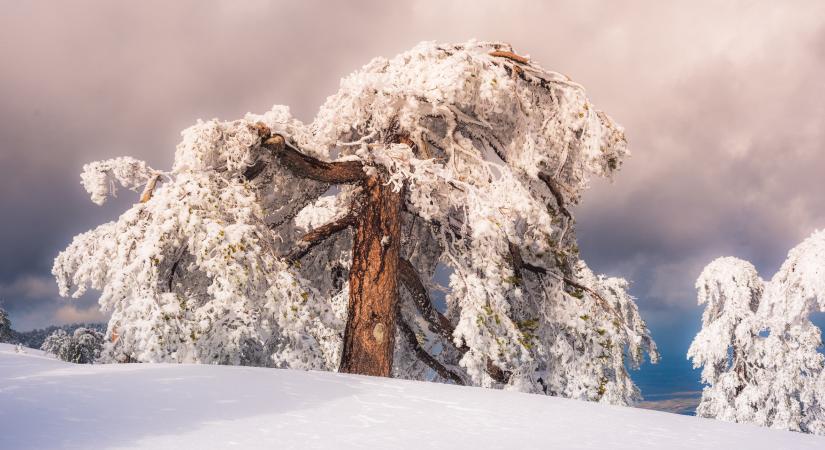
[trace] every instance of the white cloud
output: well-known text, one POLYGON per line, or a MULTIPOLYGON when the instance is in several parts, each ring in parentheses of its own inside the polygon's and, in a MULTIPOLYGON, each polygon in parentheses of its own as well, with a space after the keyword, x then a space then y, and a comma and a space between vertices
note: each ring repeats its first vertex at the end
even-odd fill
POLYGON ((100 311, 96 305, 85 309, 80 309, 73 305, 65 305, 56 310, 53 316, 55 320, 51 323, 58 324, 67 324, 83 322, 87 323, 104 322, 108 322, 108 316, 100 311))

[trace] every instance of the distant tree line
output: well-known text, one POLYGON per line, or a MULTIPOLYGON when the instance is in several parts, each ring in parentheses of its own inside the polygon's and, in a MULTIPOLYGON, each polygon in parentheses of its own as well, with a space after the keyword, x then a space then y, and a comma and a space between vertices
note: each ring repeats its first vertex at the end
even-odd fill
POLYGON ((78 323, 62 325, 53 325, 43 328, 22 332, 13 329, 8 314, 4 309, 0 308, 0 343, 17 344, 28 348, 39 349, 54 355, 62 360, 75 363, 93 363, 99 354, 103 344, 107 324, 99 323, 78 323))

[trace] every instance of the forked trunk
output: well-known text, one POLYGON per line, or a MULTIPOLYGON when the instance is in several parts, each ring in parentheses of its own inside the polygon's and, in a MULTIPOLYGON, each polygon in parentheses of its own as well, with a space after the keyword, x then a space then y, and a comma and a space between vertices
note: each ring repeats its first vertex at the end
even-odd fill
POLYGON ((395 334, 395 311, 397 299, 397 281, 400 241, 400 220, 399 211, 401 194, 393 191, 391 186, 384 185, 378 177, 370 177, 365 184, 364 202, 355 221, 352 255, 352 265, 349 275, 349 293, 348 316, 345 332, 340 372, 389 377, 391 374, 395 334))

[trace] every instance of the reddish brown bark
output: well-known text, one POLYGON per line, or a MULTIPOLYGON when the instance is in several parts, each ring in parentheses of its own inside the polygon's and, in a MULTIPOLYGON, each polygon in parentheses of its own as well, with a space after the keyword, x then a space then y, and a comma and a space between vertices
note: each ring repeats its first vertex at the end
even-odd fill
POLYGON ((353 236, 352 265, 349 275, 349 305, 340 372, 389 377, 391 373, 395 335, 395 315, 397 299, 397 285, 400 239, 400 214, 401 194, 393 191, 391 186, 384 185, 378 177, 370 177, 364 184, 363 202, 356 220, 353 236))
POLYGON ((508 51, 494 51, 489 54, 495 57, 503 57, 522 64, 529 64, 529 59, 527 58, 508 51))
POLYGON ((362 163, 355 161, 333 162, 324 162, 303 153, 287 142, 283 136, 276 134, 264 141, 263 145, 271 150, 281 163, 294 173, 302 177, 327 183, 352 183, 367 179, 362 163))
POLYGON ((160 179, 160 174, 155 174, 148 181, 140 198, 140 203, 146 203, 152 198, 153 192, 159 179, 160 179))
POLYGON ((351 226, 355 223, 355 216, 350 212, 345 216, 334 221, 318 227, 307 233, 297 242, 295 247, 284 257, 288 262, 293 263, 299 260, 308 253, 313 248, 337 233, 351 226))
MULTIPOLYGON (((297 176, 327 183, 347 183, 360 182, 364 189, 360 207, 343 218, 317 228, 303 236, 294 249, 284 258, 292 263, 305 255, 316 245, 338 232, 352 226, 354 230, 352 256, 352 267, 349 274, 349 304, 340 372, 387 377, 391 375, 395 336, 399 281, 406 285, 423 317, 443 336, 452 342, 453 328, 449 321, 433 307, 427 291, 413 266, 399 257, 400 239, 400 212, 402 195, 382 183, 379 177, 367 177, 360 162, 353 161, 329 163, 315 159, 288 144, 282 135, 271 135, 267 126, 255 125, 263 140, 263 145, 271 150, 277 159, 297 176)), ((463 380, 456 374, 450 371, 420 347, 412 330, 403 321, 400 325, 402 333, 419 358, 444 377, 463 385, 463 380)), ((506 383, 510 375, 487 360, 487 371, 497 382, 506 383)), ((251 181, 263 171, 266 162, 260 161, 247 169, 244 176, 251 181)), ((416 150, 415 143, 405 136, 400 136, 397 140, 416 150)), ((468 350, 466 346, 457 347, 462 354, 468 350)), ((508 54, 495 55, 514 59, 508 54)))

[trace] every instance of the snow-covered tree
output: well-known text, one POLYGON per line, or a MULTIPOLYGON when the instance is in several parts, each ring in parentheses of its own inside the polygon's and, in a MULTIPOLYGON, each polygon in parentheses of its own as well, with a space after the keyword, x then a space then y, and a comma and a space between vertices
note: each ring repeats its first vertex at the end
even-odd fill
POLYGON ((209 362, 321 369, 499 387, 615 403, 629 403, 639 396, 625 369, 638 366, 646 351, 655 361, 656 349, 623 280, 594 275, 578 256, 572 210, 592 176, 611 177, 628 153, 622 129, 589 102, 581 86, 518 55, 506 44, 474 42, 442 46, 428 41, 392 59, 378 58, 344 79, 310 125, 299 122, 283 106, 233 122, 203 121, 184 131, 171 172, 163 172, 127 157, 84 166, 83 184, 98 204, 119 185, 134 190, 145 184, 141 200, 117 220, 80 235, 57 257, 53 270, 63 295, 81 295, 88 287, 101 290, 100 306, 112 312, 106 356, 141 361, 209 362), (446 289, 446 310, 436 309, 431 296, 446 289), (434 280, 435 271, 449 274, 449 287, 439 286, 434 280))
POLYGON ((11 339, 12 335, 12 331, 11 324, 8 314, 1 306, 0 309, 0 343, 7 342, 11 339))
POLYGON ((62 329, 58 329, 46 338, 40 350, 50 353, 65 361, 74 363, 85 364, 91 364, 98 358, 103 347, 104 337, 103 333, 96 330, 80 327, 71 334, 62 329))
POLYGON ((764 284, 753 265, 748 262, 732 257, 724 257, 714 261, 705 268, 696 283, 699 304, 707 304, 702 319, 702 328, 689 348, 688 357, 693 359, 694 367, 702 366, 702 381, 708 385, 697 409, 697 414, 704 417, 714 417, 729 421, 741 421, 743 412, 748 408, 747 395, 740 395, 754 383, 754 368, 750 359, 759 331, 759 324, 756 318, 756 313, 764 291, 764 284))
POLYGON ((728 421, 752 423, 782 429, 825 434, 825 372, 823 368, 823 355, 817 351, 822 345, 820 329, 809 320, 812 312, 825 310, 825 231, 818 231, 792 250, 777 274, 767 284, 762 281, 751 264, 734 258, 720 258, 707 266, 697 282, 700 304, 708 303, 703 318, 703 327, 691 346, 688 354, 696 367, 703 366, 702 379, 707 384, 696 414, 728 421))
POLYGON ((40 348, 47 337, 60 328, 69 334, 73 334, 75 330, 82 327, 92 329, 105 334, 107 327, 107 323, 72 323, 74 324, 52 325, 46 327, 22 332, 14 330, 12 340, 13 342, 21 344, 25 347, 32 348, 40 348))
POLYGON ((825 392, 822 384, 824 356, 816 350, 822 347, 821 331, 809 318, 814 311, 825 312, 825 230, 815 233, 789 252, 788 257, 767 287, 759 313, 763 321, 763 328, 769 331, 758 362, 765 368, 764 379, 759 381, 763 388, 763 406, 756 416, 757 423, 779 428, 825 434, 825 392))

